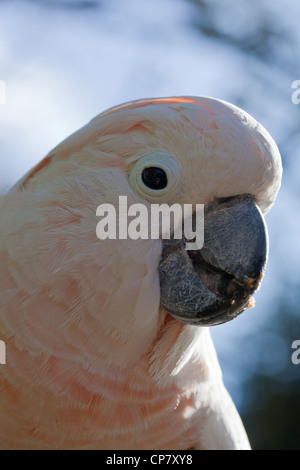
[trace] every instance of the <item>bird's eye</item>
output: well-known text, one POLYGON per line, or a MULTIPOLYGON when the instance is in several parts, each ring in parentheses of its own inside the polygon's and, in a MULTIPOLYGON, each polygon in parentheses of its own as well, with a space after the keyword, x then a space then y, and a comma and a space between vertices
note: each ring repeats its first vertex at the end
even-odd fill
POLYGON ((177 160, 173 157, 171 155, 159 153, 153 153, 140 157, 139 159, 132 168, 129 175, 129 182, 132 188, 150 202, 157 203, 163 202, 166 203, 177 200, 181 190, 182 177, 181 172, 181 168, 177 160))
POLYGON ((164 170, 160 168, 156 167, 148 167, 150 168, 145 168, 142 172, 142 180, 147 187, 155 190, 159 190, 163 189, 167 186, 168 182, 167 176, 164 170))

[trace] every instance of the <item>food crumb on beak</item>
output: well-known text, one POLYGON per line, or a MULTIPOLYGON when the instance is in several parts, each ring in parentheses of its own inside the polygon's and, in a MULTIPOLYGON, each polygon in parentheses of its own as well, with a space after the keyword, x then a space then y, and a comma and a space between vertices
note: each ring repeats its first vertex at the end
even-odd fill
POLYGON ((251 289, 253 289, 254 285, 255 279, 251 278, 248 278, 246 282, 247 287, 251 289))

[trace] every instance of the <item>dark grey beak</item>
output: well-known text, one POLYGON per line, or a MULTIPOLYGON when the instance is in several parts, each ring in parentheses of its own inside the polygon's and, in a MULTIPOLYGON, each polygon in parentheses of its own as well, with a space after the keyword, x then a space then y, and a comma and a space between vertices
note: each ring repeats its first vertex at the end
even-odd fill
POLYGON ((216 200, 205 207, 204 216, 204 245, 201 250, 187 251, 184 240, 165 241, 159 268, 161 295, 161 306, 174 317, 185 323, 210 326, 226 322, 233 319, 248 307, 252 294, 258 289, 265 268, 268 251, 268 234, 262 213, 252 197, 248 195, 240 195, 229 198, 216 200))

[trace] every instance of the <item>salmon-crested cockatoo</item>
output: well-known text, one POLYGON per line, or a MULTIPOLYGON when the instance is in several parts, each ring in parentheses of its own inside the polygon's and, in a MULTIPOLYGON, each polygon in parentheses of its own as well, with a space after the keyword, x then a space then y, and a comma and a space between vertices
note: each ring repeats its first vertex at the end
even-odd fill
POLYGON ((176 97, 134 101, 111 109, 99 115, 56 147, 0 200, 0 339, 6 347, 6 363, 0 365, 0 449, 249 449, 250 445, 239 415, 225 387, 208 327, 231 320, 252 304, 252 295, 258 288, 264 272, 268 251, 268 238, 264 215, 274 203, 281 182, 282 166, 278 148, 266 130, 248 114, 237 107, 218 99, 197 97, 176 97), (204 244, 201 249, 186 249, 187 240, 184 231, 182 237, 139 237, 120 236, 103 238, 97 237, 97 226, 102 219, 96 209, 104 204, 120 212, 120 196, 126 197, 127 208, 139 203, 149 209, 155 204, 204 206, 204 244))

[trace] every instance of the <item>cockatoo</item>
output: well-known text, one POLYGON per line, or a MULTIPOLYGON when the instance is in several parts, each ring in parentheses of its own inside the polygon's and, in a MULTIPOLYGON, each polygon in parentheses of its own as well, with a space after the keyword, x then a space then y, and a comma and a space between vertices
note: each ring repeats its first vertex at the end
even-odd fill
POLYGON ((6 363, 0 366, 0 449, 208 449, 249 449, 250 445, 239 415, 224 385, 220 368, 208 327, 233 319, 251 305, 252 294, 259 288, 268 255, 268 238, 264 215, 273 204, 280 187, 282 168, 279 150, 267 131, 246 112, 222 100, 203 97, 172 97, 140 100, 117 106, 99 115, 56 147, 6 194, 0 197, 0 339, 6 347, 6 363), (109 204, 118 209, 119 195, 127 197, 128 206, 139 203, 149 208, 154 204, 204 204, 204 246, 200 249, 186 250, 186 237, 179 239, 121 237, 101 239, 96 235, 98 205, 109 204))

